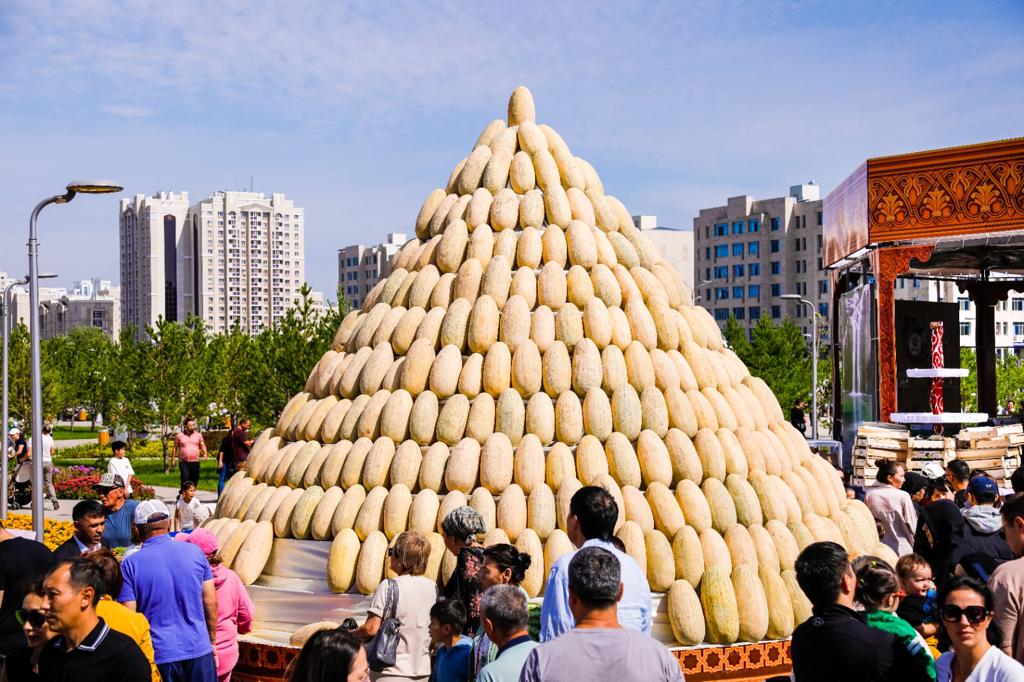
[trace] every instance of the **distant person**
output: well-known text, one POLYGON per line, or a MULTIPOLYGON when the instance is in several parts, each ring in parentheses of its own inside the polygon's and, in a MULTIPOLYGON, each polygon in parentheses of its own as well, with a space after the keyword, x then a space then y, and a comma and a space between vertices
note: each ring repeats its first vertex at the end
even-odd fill
POLYGON ((813 617, 798 626, 792 635, 791 654, 793 662, 793 677, 795 682, 807 682, 827 679, 831 682, 880 682, 891 679, 898 642, 892 634, 869 627, 854 608, 857 580, 845 549, 834 542, 815 542, 805 548, 798 556, 795 567, 799 585, 813 606, 813 617))
MULTIPOLYGON (((682 682, 683 676, 679 662, 669 653, 667 648, 646 633, 622 626, 617 617, 617 606, 624 593, 620 558, 602 546, 588 545, 573 553, 567 572, 569 602, 574 624, 573 628, 535 648, 529 653, 519 679, 523 682, 575 682, 597 680, 615 680, 621 682, 682 682)), ((500 653, 496 662, 502 661, 500 653)))
POLYGON ((138 645, 148 662, 153 682, 160 682, 161 678, 155 663, 151 629, 148 621, 144 615, 128 608, 116 601, 123 587, 123 576, 119 561, 109 549, 101 549, 83 556, 89 561, 97 565, 103 575, 103 591, 96 606, 96 612, 111 628, 128 636, 138 645))
POLYGON ((134 518, 142 544, 139 550, 122 561, 124 583, 118 601, 144 614, 150 623, 154 647, 155 660, 164 682, 215 682, 217 678, 213 647, 216 640, 217 600, 213 575, 205 556, 197 547, 189 543, 173 542, 169 534, 170 520, 165 503, 158 500, 148 500, 137 505, 134 518))
MULTIPOLYGON (((622 596, 616 599, 616 622, 627 628, 649 635, 651 630, 651 602, 650 589, 646 574, 631 556, 616 548, 612 541, 615 524, 618 518, 617 502, 605 489, 595 486, 585 486, 576 492, 571 499, 567 522, 568 537, 579 550, 590 547, 600 547, 609 551, 620 563, 619 573, 624 587, 622 596)), ((546 642, 570 630, 574 624, 574 614, 570 602, 568 569, 575 552, 561 557, 552 567, 548 576, 542 606, 540 640, 546 642)))
POLYGON ((881 522, 884 532, 883 542, 899 556, 912 553, 915 534, 918 526, 918 513, 909 494, 900 489, 904 482, 905 469, 902 464, 893 460, 877 460, 877 485, 867 488, 865 502, 875 519, 881 522))
POLYGON ((99 482, 92 487, 97 493, 106 515, 106 520, 104 526, 103 537, 111 548, 122 547, 129 547, 132 543, 132 528, 135 509, 139 505, 139 501, 127 499, 124 479, 119 475, 107 473, 101 476, 99 482))
POLYGON ((1002 522, 1006 540, 1016 558, 1002 564, 994 570, 988 585, 994 596, 993 621, 1001 635, 1000 647, 1005 653, 1014 657, 1018 661, 1024 664, 1024 494, 1016 494, 1005 501, 1001 508, 1002 522))
MULTIPOLYGON (((53 456, 56 450, 54 440, 52 436, 52 427, 45 424, 42 428, 40 455, 41 455, 43 470, 43 484, 45 496, 50 499, 54 510, 59 510, 59 505, 55 489, 53 483, 53 456)), ((27 455, 30 459, 33 455, 33 443, 31 437, 27 442, 27 455)))
POLYGON ((21 626, 17 620, 16 611, 21 607, 27 585, 38 579, 49 570, 53 562, 53 556, 46 546, 36 541, 14 535, 8 531, 0 520, 0 596, 0 656, 5 656, 24 645, 24 636, 21 626))
POLYGON ((121 476, 125 484, 125 490, 126 496, 130 498, 133 493, 131 485, 131 478, 136 475, 132 465, 126 454, 127 444, 119 439, 111 443, 112 453, 112 457, 108 460, 107 471, 108 473, 121 476))
POLYGON ((807 404, 804 399, 798 399, 790 411, 789 421, 800 433, 806 435, 806 415, 805 411, 807 404))
POLYGON ((209 458, 209 454, 202 434, 197 431, 195 419, 189 418, 184 421, 183 430, 174 436, 171 457, 171 466, 178 460, 180 478, 179 487, 183 487, 186 482, 191 481, 198 483, 200 475, 200 460, 209 458))
MULTIPOLYGON (((532 557, 528 553, 520 552, 513 544, 499 543, 487 547, 484 551, 484 562, 481 574, 481 586, 484 591, 495 585, 510 585, 517 588, 528 598, 525 591, 520 586, 525 574, 532 562, 532 557)), ((470 669, 470 679, 475 679, 480 670, 497 657, 498 647, 488 637, 481 621, 480 628, 473 638, 473 657, 470 669)), ((535 613, 538 617, 531 636, 539 639, 539 613, 535 613)))
POLYGON ((999 510, 993 506, 999 497, 998 487, 994 480, 986 476, 979 476, 970 481, 967 491, 968 507, 963 511, 964 525, 963 541, 954 560, 966 574, 986 583, 999 565, 1013 558, 1013 554, 1002 534, 1003 523, 999 510))
POLYGON ((44 646, 58 634, 49 628, 47 621, 46 603, 41 579, 27 587, 21 606, 15 614, 24 634, 23 646, 10 654, 0 664, 0 682, 29 682, 38 680, 38 662, 44 646))
POLYGON ((93 551, 109 547, 109 542, 103 539, 106 517, 103 506, 96 500, 84 500, 79 502, 73 507, 72 516, 74 531, 71 537, 54 550, 54 560, 64 560, 76 558, 93 551))
POLYGON ((902 592, 896 572, 888 563, 877 557, 862 555, 853 562, 852 566, 857 579, 856 600, 864 609, 865 620, 868 626, 891 634, 895 637, 903 654, 897 660, 903 664, 901 671, 893 670, 892 677, 902 680, 917 680, 921 682, 934 682, 936 678, 934 660, 923 636, 909 623, 896 614, 902 598, 902 592))
POLYGON ((966 503, 966 491, 970 478, 971 472, 970 467, 966 461, 958 459, 954 459, 947 464, 945 470, 945 477, 950 487, 954 494, 954 501, 958 507, 962 509, 966 503))
POLYGON ((22 434, 21 430, 17 428, 13 428, 8 430, 8 437, 11 442, 10 447, 11 451, 11 455, 14 459, 16 464, 20 464, 28 458, 27 449, 27 443, 22 434))
POLYGON ((457 599, 466 607, 467 619, 463 633, 472 638, 479 626, 479 600, 482 593, 481 574, 483 567, 483 547, 477 539, 487 530, 481 514, 467 504, 453 510, 441 521, 442 537, 446 547, 457 559, 456 567, 441 590, 441 596, 447 599, 457 599))
POLYGON ((472 639, 462 634, 467 616, 466 609, 459 601, 452 599, 442 599, 431 606, 429 632, 431 641, 436 648, 436 654, 433 672, 430 678, 431 682, 471 682, 470 671, 470 663, 472 648, 472 639))
POLYGON ((293 670, 288 682, 364 682, 370 679, 366 653, 361 640, 351 632, 343 629, 330 629, 317 631, 305 643, 295 661, 293 670))
POLYGON ((498 647, 499 655, 484 667, 476 678, 476 682, 518 682, 528 656, 538 645, 527 632, 527 624, 529 619, 528 600, 526 594, 515 585, 499 584, 486 589, 481 601, 481 617, 487 637, 498 647))
POLYGON ((50 644, 44 647, 39 663, 40 677, 44 680, 58 680, 72 682, 151 682, 150 666, 140 648, 132 639, 108 626, 95 610, 104 586, 103 577, 98 565, 81 558, 58 564, 46 577, 44 582, 48 624, 59 634, 50 644))
POLYGON ((1014 470, 1010 477, 1010 481, 1013 493, 1024 493, 1024 465, 1014 470))
POLYGON ((1006 403, 1005 409, 1003 414, 1006 416, 1017 416, 1015 401, 1012 399, 1008 399, 1006 403))
POLYGON ((947 635, 952 644, 952 650, 942 654, 935 664, 939 682, 966 680, 970 682, 1018 682, 1024 679, 1024 667, 997 647, 991 645, 988 639, 988 629, 992 621, 993 595, 984 584, 966 576, 956 578, 942 588, 939 594, 940 616, 947 635))
POLYGON ((233 475, 246 461, 249 455, 251 447, 255 441, 250 434, 251 421, 247 418, 242 418, 231 432, 231 442, 232 448, 231 455, 231 460, 227 463, 227 477, 233 475))
POLYGON ((205 519, 204 508, 201 502, 196 496, 196 484, 189 480, 179 491, 179 495, 175 503, 174 531, 191 531, 205 519))

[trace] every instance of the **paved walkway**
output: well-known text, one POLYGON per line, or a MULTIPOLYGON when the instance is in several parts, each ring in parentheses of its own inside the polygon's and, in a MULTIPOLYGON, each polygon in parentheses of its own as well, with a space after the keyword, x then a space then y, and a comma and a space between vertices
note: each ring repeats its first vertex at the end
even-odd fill
MULTIPOLYGON (((72 521, 72 509, 78 500, 59 500, 60 509, 53 511, 51 501, 46 499, 44 503, 45 518, 72 521)), ((170 514, 173 515, 173 506, 177 498, 178 492, 177 488, 156 486, 155 489, 157 497, 166 503, 170 514)), ((197 497, 205 504, 215 505, 217 497, 215 492, 203 491, 197 491, 197 497)), ((11 513, 30 515, 29 507, 16 510, 11 509, 11 513)))

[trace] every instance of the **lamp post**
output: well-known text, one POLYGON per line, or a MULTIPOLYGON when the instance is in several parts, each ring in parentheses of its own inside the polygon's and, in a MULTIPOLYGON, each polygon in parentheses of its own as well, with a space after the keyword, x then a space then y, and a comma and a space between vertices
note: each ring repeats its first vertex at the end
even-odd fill
POLYGON ((808 306, 811 314, 812 328, 811 339, 812 361, 812 401, 811 406, 812 410, 812 439, 817 441, 818 435, 817 402, 816 392, 817 384, 817 357, 818 353, 817 344, 817 316, 816 311, 812 302, 803 298, 797 294, 787 294, 779 296, 780 299, 785 300, 795 301, 808 306))
MULTIPOLYGON (((29 265, 30 322, 31 378, 31 417, 33 442, 42 445, 42 407, 40 353, 40 335, 39 290, 37 223, 39 213, 48 205, 69 203, 78 193, 89 194, 102 194, 120 192, 124 187, 108 181, 80 181, 67 184, 65 194, 53 196, 42 200, 31 213, 28 247, 29 265)), ((44 541, 43 500, 43 456, 32 457, 32 510, 33 530, 39 543, 44 541)))
MULTIPOLYGON (((7 483, 9 472, 9 463, 7 455, 9 420, 9 404, 8 353, 8 341, 10 329, 9 318, 9 292, 15 286, 25 285, 28 277, 9 283, 4 289, 0 309, 2 313, 2 329, 3 333, 2 352, 2 424, 3 447, 2 476, 3 486, 7 483)), ((0 519, 6 520, 7 515, 8 497, 6 490, 0 497, 0 519)))

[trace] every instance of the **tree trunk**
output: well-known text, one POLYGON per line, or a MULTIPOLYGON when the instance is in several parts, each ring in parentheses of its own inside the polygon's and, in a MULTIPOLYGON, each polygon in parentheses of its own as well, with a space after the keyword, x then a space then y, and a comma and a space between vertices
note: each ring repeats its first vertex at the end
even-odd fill
POLYGON ((163 471, 165 474, 169 473, 168 451, 169 433, 169 428, 166 420, 163 420, 161 426, 162 460, 163 458, 163 471))

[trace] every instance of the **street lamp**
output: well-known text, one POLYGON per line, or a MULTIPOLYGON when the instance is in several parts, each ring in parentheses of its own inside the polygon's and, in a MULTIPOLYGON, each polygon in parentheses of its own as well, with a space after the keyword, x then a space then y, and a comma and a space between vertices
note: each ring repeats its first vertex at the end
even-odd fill
POLYGON ((812 325, 811 341, 812 359, 812 401, 811 405, 812 411, 812 439, 817 441, 818 435, 817 402, 816 390, 817 386, 817 314, 813 303, 797 294, 786 294, 779 296, 780 299, 785 300, 795 301, 805 305, 810 309, 812 325))
MULTIPOLYGON (((28 282, 28 276, 7 285, 0 300, 0 316, 2 316, 2 330, 3 334, 2 347, 2 432, 3 444, 2 479, 5 485, 9 475, 9 463, 6 455, 9 433, 9 382, 8 359, 8 340, 10 331, 9 310, 9 293, 13 287, 23 285, 28 282)), ((0 519, 6 520, 8 509, 8 494, 0 495, 0 519)), ((37 276, 41 279, 50 279, 58 276, 53 273, 44 273, 37 276)))
MULTIPOLYGON (((40 212, 49 204, 62 204, 70 202, 78 193, 89 194, 117 193, 123 190, 122 186, 109 181, 78 181, 67 184, 65 194, 53 196, 42 200, 31 213, 28 247, 29 265, 30 323, 31 376, 32 380, 31 390, 32 438, 39 448, 42 443, 42 409, 40 347, 41 322, 39 308, 37 219, 40 212)), ((44 541, 43 502, 43 456, 32 457, 32 510, 33 530, 39 543, 44 541)))
MULTIPOLYGON (((714 280, 706 279, 695 285, 694 289, 695 291, 707 284, 711 283, 714 280)), ((702 295, 697 295, 694 301, 695 304, 702 299, 702 295)))

